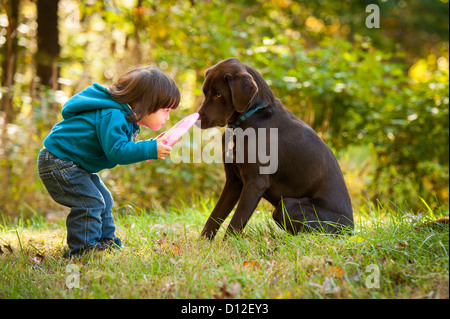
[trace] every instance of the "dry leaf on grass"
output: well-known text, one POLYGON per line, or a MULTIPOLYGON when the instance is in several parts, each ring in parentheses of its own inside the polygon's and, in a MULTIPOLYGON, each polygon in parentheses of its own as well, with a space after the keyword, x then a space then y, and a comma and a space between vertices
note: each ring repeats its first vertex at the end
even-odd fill
POLYGON ((163 233, 162 237, 158 240, 157 239, 157 244, 161 246, 166 243, 166 239, 167 235, 166 233, 163 233))
POLYGON ((156 242, 158 246, 152 249, 155 252, 160 253, 165 252, 169 252, 175 255, 181 255, 182 250, 179 244, 175 242, 170 243, 172 244, 167 243, 167 234, 163 233, 162 237, 158 240, 156 242))
POLYGON ((176 284, 172 281, 169 281, 162 283, 160 287, 162 292, 166 292, 166 293, 170 291, 175 285, 176 284))
POLYGON ((343 278, 344 272, 344 270, 339 267, 335 266, 331 266, 329 269, 329 274, 337 278, 343 278))
POLYGON ((333 260, 326 258, 324 262, 331 266, 331 267, 328 268, 327 273, 332 276, 338 278, 342 278, 344 273, 344 271, 342 268, 333 265, 333 260))
POLYGON ((253 260, 248 260, 250 261, 245 261, 243 264, 244 268, 245 267, 257 268, 261 266, 260 265, 257 261, 253 260))
POLYGON ((233 283, 228 287, 226 278, 225 277, 222 281, 222 285, 221 289, 220 294, 214 296, 215 299, 234 298, 235 295, 241 290, 241 286, 240 282, 237 282, 233 283))
POLYGON ((423 223, 417 226, 415 226, 415 229, 418 230, 428 228, 437 229, 442 228, 446 226, 448 227, 449 225, 449 218, 450 217, 446 216, 433 221, 428 221, 430 222, 423 223))
POLYGON ((167 234, 165 233, 163 233, 162 237, 156 241, 157 245, 158 245, 157 247, 152 249, 153 251, 158 253, 162 253, 163 250, 166 250, 162 248, 164 247, 162 246, 166 244, 166 240, 167 234))
POLYGON ((160 254, 161 253, 162 253, 161 247, 158 247, 151 249, 155 252, 160 254))
POLYGON ((399 248, 404 248, 408 246, 408 242, 406 241, 401 241, 399 242, 394 246, 398 249, 399 248))
POLYGON ((40 265, 41 263, 45 258, 44 256, 38 253, 35 253, 37 254, 33 257, 29 257, 29 258, 33 263, 35 265, 40 265))
POLYGON ((181 249, 179 245, 180 244, 174 243, 172 243, 171 248, 170 250, 172 254, 181 255, 181 249))
POLYGON ((286 292, 277 296, 275 299, 289 299, 291 295, 291 292, 289 291, 286 292))
POLYGON ((277 249, 277 247, 273 247, 275 248, 268 248, 266 254, 266 256, 271 257, 272 257, 274 253, 277 249))
POLYGON ((350 241, 355 242, 364 242, 362 241, 366 240, 358 235, 356 235, 352 237, 351 236, 350 241))
POLYGON ((341 290, 340 287, 335 284, 333 279, 331 278, 333 277, 326 277, 323 284, 322 285, 312 282, 308 283, 313 287, 316 287, 319 292, 325 294, 330 295, 334 295, 339 294, 341 290))

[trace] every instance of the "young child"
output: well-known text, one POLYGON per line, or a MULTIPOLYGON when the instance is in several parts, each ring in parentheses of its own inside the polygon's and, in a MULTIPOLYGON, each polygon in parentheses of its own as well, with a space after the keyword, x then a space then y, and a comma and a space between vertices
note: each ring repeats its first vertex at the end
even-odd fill
POLYGON ((68 250, 69 256, 76 256, 93 249, 102 250, 113 247, 121 247, 121 240, 115 236, 115 227, 112 213, 113 199, 108 189, 97 174, 100 170, 152 159, 163 159, 170 154, 171 147, 164 145, 164 137, 135 142, 141 124, 157 132, 169 118, 170 111, 176 108, 180 101, 180 93, 174 81, 165 73, 153 66, 143 66, 131 70, 119 77, 111 87, 106 88, 96 83, 70 98, 63 107, 62 112, 63 120, 55 125, 44 141, 44 148, 40 151, 38 161, 39 175, 52 199, 58 203, 71 208, 66 221, 68 250))

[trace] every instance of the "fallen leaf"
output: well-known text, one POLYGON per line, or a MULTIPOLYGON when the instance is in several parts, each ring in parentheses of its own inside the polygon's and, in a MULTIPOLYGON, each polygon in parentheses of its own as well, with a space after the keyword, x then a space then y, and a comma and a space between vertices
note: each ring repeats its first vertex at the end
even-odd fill
POLYGON ((364 238, 361 237, 357 235, 352 237, 351 236, 350 241, 355 242, 360 242, 364 241, 364 238))
POLYGON ((229 293, 230 297, 234 297, 240 290, 241 289, 241 285, 240 282, 237 282, 232 284, 231 283, 229 293))
POLYGON ((427 222, 419 225, 414 228, 417 230, 419 230, 424 228, 428 228, 437 229, 442 228, 449 225, 449 218, 450 217, 446 216, 433 221, 427 222))
POLYGON ((322 285, 312 282, 309 283, 311 287, 312 286, 318 288, 318 291, 325 294, 330 294, 334 295, 339 293, 340 291, 340 287, 335 284, 333 279, 332 278, 327 276, 324 281, 323 285, 322 285))
POLYGON ((330 274, 335 277, 338 278, 342 278, 344 273, 343 269, 342 269, 339 267, 335 266, 331 266, 329 270, 330 274))
POLYGON ((422 296, 420 296, 416 299, 432 299, 434 297, 435 293, 434 291, 430 291, 430 292, 422 296))
POLYGON ((36 265, 40 265, 41 261, 42 260, 36 257, 29 257, 30 260, 36 265))
POLYGON ((169 292, 171 289, 175 284, 174 282, 170 281, 166 282, 161 285, 161 291, 165 292, 169 292))
POLYGON ((215 297, 213 298, 218 299, 224 299, 226 297, 227 293, 227 283, 226 278, 222 280, 222 286, 220 291, 221 293, 213 296, 215 297))
POLYGON ((328 277, 326 277, 323 286, 324 292, 327 294, 336 294, 340 292, 340 287, 334 284, 334 282, 332 278, 328 277))
POLYGON ((161 247, 157 247, 152 249, 153 251, 158 253, 162 253, 161 247))
POLYGON ((162 253, 163 251, 167 251, 166 239, 167 235, 166 233, 163 233, 161 238, 156 241, 158 247, 151 249, 154 251, 158 253, 162 253))
POLYGON ((255 268, 260 267, 260 265, 257 261, 253 260, 248 260, 250 261, 245 261, 243 264, 244 267, 251 267, 255 268))
POLYGON ((448 225, 449 223, 449 216, 445 216, 447 217, 442 217, 436 220, 435 222, 437 223, 446 224, 448 225))
POLYGON ((235 295, 240 291, 241 287, 241 286, 240 282, 236 282, 230 285, 229 290, 227 284, 227 280, 225 277, 222 281, 222 285, 221 289, 220 294, 214 296, 215 299, 234 298, 235 295))
POLYGON ((162 239, 157 240, 157 244, 159 244, 161 246, 166 243, 166 240, 167 234, 165 233, 164 232, 161 238, 162 239))
POLYGON ((178 255, 182 254, 181 253, 181 249, 178 244, 174 243, 172 243, 171 250, 172 253, 178 255))
POLYGON ((398 248, 403 248, 408 246, 408 242, 406 241, 400 241, 402 242, 398 242, 395 247, 398 248))
POLYGON ((282 295, 279 295, 275 298, 278 299, 289 299, 291 294, 291 293, 292 292, 288 291, 282 295))
POLYGON ((273 256, 274 253, 277 249, 277 247, 272 248, 274 249, 268 248, 267 251, 266 256, 270 257, 273 256))

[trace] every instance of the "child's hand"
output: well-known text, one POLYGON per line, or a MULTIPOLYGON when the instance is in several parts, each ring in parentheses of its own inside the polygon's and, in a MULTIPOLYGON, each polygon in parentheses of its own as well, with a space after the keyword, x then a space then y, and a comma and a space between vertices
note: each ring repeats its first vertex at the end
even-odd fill
POLYGON ((157 138, 157 145, 158 159, 164 160, 167 155, 169 155, 172 149, 170 146, 164 144, 163 142, 168 140, 167 139, 163 137, 159 137, 161 138, 157 138))

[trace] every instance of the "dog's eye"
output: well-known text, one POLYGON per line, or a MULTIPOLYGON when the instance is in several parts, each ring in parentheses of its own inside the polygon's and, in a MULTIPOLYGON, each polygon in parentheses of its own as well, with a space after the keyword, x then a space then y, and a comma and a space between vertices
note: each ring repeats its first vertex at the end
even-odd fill
POLYGON ((216 94, 215 95, 216 98, 221 98, 222 96, 222 95, 218 93, 216 94))

